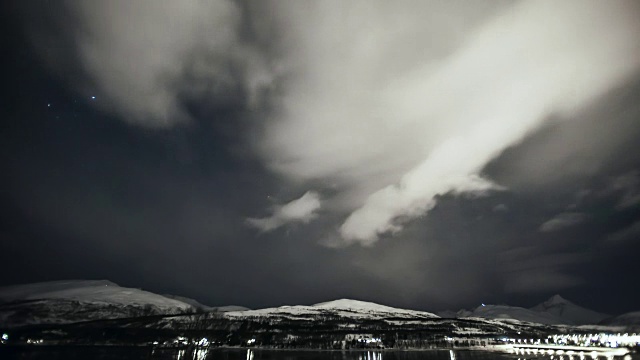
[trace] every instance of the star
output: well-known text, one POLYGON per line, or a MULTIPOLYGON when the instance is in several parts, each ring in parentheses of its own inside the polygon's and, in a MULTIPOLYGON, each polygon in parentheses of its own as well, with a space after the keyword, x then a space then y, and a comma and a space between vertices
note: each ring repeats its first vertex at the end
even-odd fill
POLYGON ((94 100, 96 99, 96 96, 91 96, 91 99, 94 100))

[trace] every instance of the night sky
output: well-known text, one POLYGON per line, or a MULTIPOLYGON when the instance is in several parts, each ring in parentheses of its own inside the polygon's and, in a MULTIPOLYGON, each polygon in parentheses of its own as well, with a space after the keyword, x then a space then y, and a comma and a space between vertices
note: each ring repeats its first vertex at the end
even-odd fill
POLYGON ((207 305, 243 305, 253 308, 350 298, 430 311, 476 307, 482 302, 530 307, 557 293, 583 306, 613 314, 640 309, 640 40, 640 2, 634 1, 273 1, 33 1, 4 2, 1 6, 2 81, 0 147, 0 285, 68 279, 107 279, 124 286, 191 297, 207 305))

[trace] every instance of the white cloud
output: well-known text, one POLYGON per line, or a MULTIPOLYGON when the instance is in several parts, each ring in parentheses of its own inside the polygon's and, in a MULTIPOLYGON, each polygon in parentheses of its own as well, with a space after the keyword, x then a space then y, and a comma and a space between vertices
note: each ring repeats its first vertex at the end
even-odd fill
POLYGON ((435 205, 435 196, 454 190, 460 192, 471 192, 479 194, 494 188, 493 184, 473 175, 466 177, 453 174, 442 173, 426 164, 425 166, 409 173, 403 178, 400 185, 391 185, 369 196, 364 206, 352 213, 343 224, 340 231, 346 243, 357 242, 363 245, 370 245, 377 241, 377 234, 388 233, 394 233, 401 230, 397 217, 402 216, 409 218, 416 217, 429 210, 435 205), (425 176, 428 171, 431 170, 430 176, 425 176), (434 184, 428 180, 437 179, 434 184))
POLYGON ((560 2, 531 0, 519 3, 507 9, 498 8, 494 16, 487 20, 486 12, 476 16, 453 5, 373 2, 321 3, 310 9, 287 9, 291 49, 288 59, 297 69, 284 90, 281 113, 269 123, 262 148, 272 167, 296 179, 338 179, 345 191, 333 200, 345 210, 352 211, 339 230, 345 243, 373 244, 381 234, 398 232, 408 220, 423 214, 433 207, 437 195, 452 192, 486 192, 497 186, 479 176, 482 167, 507 147, 516 143, 555 113, 570 114, 617 85, 640 66, 638 10, 633 2, 567 1, 560 2))
POLYGON ((543 223, 538 229, 542 232, 549 232, 558 231, 570 227, 577 225, 583 222, 587 219, 587 215, 582 213, 574 212, 565 212, 559 214, 543 223))
POLYGON ((298 222, 307 223, 317 216, 316 211, 321 208, 321 200, 319 194, 314 192, 308 191, 301 197, 283 205, 276 206, 272 211, 272 215, 264 218, 247 218, 247 224, 264 232, 269 232, 289 223, 298 222))
MULTIPOLYGON (((87 79, 80 89, 87 95, 98 96, 94 104, 116 114, 129 123, 151 127, 167 127, 188 120, 189 116, 180 99, 186 95, 203 97, 209 102, 222 102, 228 99, 229 94, 239 90, 254 94, 272 81, 272 77, 263 59, 255 49, 243 42, 239 34, 241 22, 241 12, 236 3, 227 0, 213 1, 173 1, 169 0, 139 1, 118 0, 106 1, 90 1, 73 0, 64 2, 73 21, 67 21, 64 25, 73 38, 77 58, 84 69, 74 69, 76 79, 78 70, 83 71, 87 79)), ((47 56, 54 44, 35 44, 44 48, 42 52, 47 56)))
MULTIPOLYGON (((130 123, 153 127, 168 127, 189 119, 181 100, 184 95, 211 103, 246 99, 249 107, 265 88, 277 87, 263 130, 246 138, 260 138, 254 146, 271 168, 297 181, 321 180, 336 185, 335 196, 326 203, 333 211, 350 213, 338 231, 345 243, 374 244, 380 235, 400 231, 405 223, 434 207, 436 196, 450 192, 480 194, 501 188, 479 174, 485 165, 507 147, 517 143, 554 113, 569 114, 619 84, 640 67, 638 3, 633 1, 558 1, 544 0, 467 2, 445 1, 339 1, 250 3, 241 9, 235 1, 192 2, 120 0, 93 2, 75 0, 64 2, 78 22, 70 21, 77 55, 103 109, 114 112, 130 123), (245 34, 254 31, 261 45, 247 42, 245 34)), ((279 227, 280 217, 252 219, 266 228, 279 227)))

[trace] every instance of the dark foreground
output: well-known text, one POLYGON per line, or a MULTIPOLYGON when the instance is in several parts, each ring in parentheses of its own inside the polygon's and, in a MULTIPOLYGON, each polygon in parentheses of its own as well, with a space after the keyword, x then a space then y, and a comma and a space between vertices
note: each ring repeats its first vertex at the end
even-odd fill
POLYGON ((317 360, 322 359, 341 360, 457 360, 474 359, 478 360, 501 359, 508 360, 523 359, 563 359, 567 360, 576 359, 603 360, 607 359, 624 360, 640 360, 638 354, 628 355, 624 357, 607 358, 603 356, 593 358, 591 354, 579 355, 515 354, 473 350, 438 350, 404 351, 390 350, 384 351, 359 351, 281 350, 237 349, 186 350, 168 349, 154 349, 146 347, 64 346, 50 347, 0 347, 0 359, 50 360, 67 359, 71 360, 90 359, 109 360, 114 359, 135 360, 139 359, 180 360, 211 360, 215 359, 232 360, 317 360))

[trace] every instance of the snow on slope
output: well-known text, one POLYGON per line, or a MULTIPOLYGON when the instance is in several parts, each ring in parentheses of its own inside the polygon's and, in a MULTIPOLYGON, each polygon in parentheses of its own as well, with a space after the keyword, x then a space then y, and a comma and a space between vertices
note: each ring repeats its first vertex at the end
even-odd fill
POLYGON ((374 303, 347 299, 341 299, 333 301, 316 304, 312 307, 322 309, 373 314, 388 314, 392 316, 411 317, 435 318, 439 317, 432 313, 427 312, 395 308, 374 303))
POLYGON ((465 317, 463 316, 459 316, 460 311, 458 312, 457 312, 450 310, 444 310, 436 313, 436 314, 442 318, 447 318, 451 319, 461 317, 465 317))
POLYGON ((467 317, 477 317, 489 319, 505 320, 505 319, 552 325, 561 324, 563 323, 562 319, 550 314, 538 312, 524 308, 504 305, 487 305, 485 306, 480 306, 470 312, 462 313, 467 317))
POLYGON ((139 289, 121 287, 112 282, 104 280, 67 280, 11 286, 0 288, 0 303, 29 300, 50 299, 59 299, 74 300, 82 302, 102 303, 120 305, 151 305, 161 309, 182 310, 186 311, 192 310, 192 306, 184 302, 166 297, 139 289))
POLYGON ((142 316, 187 313, 194 312, 195 308, 184 302, 138 289, 120 287, 114 283, 106 281, 66 280, 59 281, 12 286, 0 288, 0 323, 6 326, 13 327, 40 324, 61 324, 93 320, 114 319, 142 316))
POLYGON ((18 285, 8 286, 0 288, 0 303, 23 300, 29 300, 49 297, 45 294, 51 293, 55 293, 66 290, 71 290, 86 287, 113 286, 118 286, 114 283, 106 280, 64 280, 62 281, 55 281, 18 285))
POLYGON ((589 324, 597 324, 604 319, 610 317, 610 315, 599 313, 579 306, 563 298, 559 295, 555 295, 546 301, 531 308, 531 310, 552 315, 561 319, 567 324, 574 324, 578 325, 589 324))
POLYGON ((597 324, 604 319, 609 317, 608 315, 596 312, 579 306, 565 299, 557 294, 546 301, 529 309, 518 307, 503 305, 492 305, 480 306, 470 311, 463 309, 455 313, 451 311, 444 311, 437 313, 444 318, 462 318, 469 317, 491 319, 508 319, 552 325, 578 325, 597 324))
POLYGON ((603 325, 626 326, 636 326, 640 327, 640 311, 635 312, 631 312, 603 320, 601 323, 603 325))
POLYGON ((296 306, 284 306, 275 308, 271 308, 243 311, 233 311, 225 313, 225 317, 289 317, 299 319, 307 319, 311 320, 316 316, 324 316, 329 315, 357 319, 413 318, 411 319, 424 318, 438 318, 437 315, 427 312, 402 309, 385 306, 369 302, 345 299, 338 300, 307 306, 298 305, 296 306))
POLYGON ((234 312, 243 311, 251 310, 248 308, 243 306, 233 305, 229 305, 225 306, 213 307, 213 311, 222 312, 229 312, 236 311, 234 312))
POLYGON ((208 311, 216 311, 216 308, 205 305, 201 303, 194 299, 181 296, 178 295, 164 294, 162 296, 182 302, 190 305, 199 311, 207 312, 208 311))

